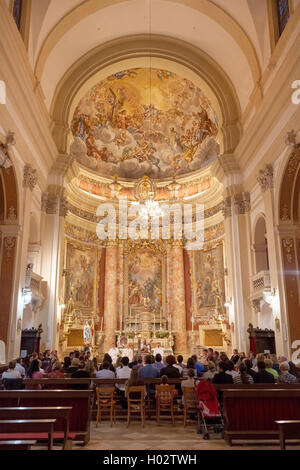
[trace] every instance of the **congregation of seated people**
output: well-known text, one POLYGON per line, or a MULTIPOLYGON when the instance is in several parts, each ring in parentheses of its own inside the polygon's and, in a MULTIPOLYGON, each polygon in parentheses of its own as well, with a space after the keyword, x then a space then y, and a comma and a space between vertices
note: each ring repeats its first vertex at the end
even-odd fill
MULTIPOLYGON (((153 355, 149 354, 143 358, 136 354, 131 362, 128 357, 119 357, 114 365, 111 356, 105 353, 102 362, 98 363, 97 357, 92 359, 90 351, 74 351, 64 358, 64 362, 60 361, 56 351, 47 350, 43 353, 34 353, 24 359, 20 358, 9 363, 8 368, 2 375, 2 387, 10 379, 19 380, 25 378, 29 379, 54 378, 88 378, 95 377, 99 379, 131 379, 132 369, 136 370, 140 381, 144 379, 156 379, 163 376, 169 379, 184 379, 182 386, 190 386, 200 380, 208 380, 216 384, 235 384, 278 383, 290 384, 299 382, 299 373, 295 365, 285 357, 281 356, 277 358, 275 354, 256 354, 249 352, 247 356, 242 352, 235 350, 230 358, 223 352, 214 351, 211 347, 203 350, 203 355, 199 358, 195 355, 188 358, 186 363, 181 355, 176 356, 170 355, 163 359, 160 354, 153 355)), ((116 391, 120 396, 125 397, 125 384, 116 384, 116 391)), ((26 389, 42 389, 42 384, 26 383, 26 389)), ((89 384, 74 384, 71 388, 87 388, 89 384)), ((180 384, 176 384, 176 389, 181 390, 180 384)))

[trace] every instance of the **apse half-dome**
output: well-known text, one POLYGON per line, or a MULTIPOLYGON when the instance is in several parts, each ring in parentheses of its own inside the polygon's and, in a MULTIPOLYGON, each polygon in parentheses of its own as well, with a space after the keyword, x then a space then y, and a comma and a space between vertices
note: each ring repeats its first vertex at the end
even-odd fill
POLYGON ((116 175, 120 177, 134 179, 144 175, 157 179, 170 177, 175 174, 182 175, 198 170, 204 166, 218 154, 219 149, 216 139, 218 132, 218 119, 210 102, 201 89, 191 81, 170 71, 156 68, 130 68, 109 76, 94 86, 79 102, 74 113, 71 126, 74 139, 70 149, 72 154, 82 164, 104 175, 116 175))

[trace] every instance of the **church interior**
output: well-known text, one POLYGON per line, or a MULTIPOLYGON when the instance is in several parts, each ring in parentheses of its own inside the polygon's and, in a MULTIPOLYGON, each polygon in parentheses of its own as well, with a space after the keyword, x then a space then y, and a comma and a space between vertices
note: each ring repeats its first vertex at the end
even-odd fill
MULTIPOLYGON (((163 362, 182 356, 184 364, 196 355, 207 371, 209 350, 232 360, 237 370, 243 359, 260 355, 279 357, 294 364, 300 377, 300 0, 0 0, 0 373, 11 369, 11 361, 49 352, 62 363, 78 351, 93 360, 97 371, 109 352, 114 364, 126 357, 147 368, 149 355, 160 354, 163 362)), ((227 439, 201 439, 194 423, 183 427, 184 408, 179 405, 175 424, 157 429, 155 405, 150 405, 150 384, 142 433, 139 421, 130 423, 124 449, 224 449, 236 435, 243 439, 247 432, 233 429, 230 404, 238 390, 223 392, 228 414, 222 418, 227 439), (150 435, 162 431, 161 445, 150 435)), ((121 411, 113 432, 107 417, 95 428, 95 414, 101 400, 97 395, 84 440, 87 449, 122 449, 118 440, 126 428, 127 408, 121 411)), ((277 420, 298 420, 297 431, 300 440, 300 386, 283 391, 296 403, 292 413, 275 415, 277 420)), ((8 405, 9 395, 2 382, 0 392, 0 421, 8 418, 1 408, 8 405)), ((269 402, 284 400, 275 384, 270 393, 269 402)), ((46 375, 31 393, 44 393, 46 375)), ((256 403, 253 389, 247 399, 256 403)), ((280 448, 277 442, 269 448, 280 448)))

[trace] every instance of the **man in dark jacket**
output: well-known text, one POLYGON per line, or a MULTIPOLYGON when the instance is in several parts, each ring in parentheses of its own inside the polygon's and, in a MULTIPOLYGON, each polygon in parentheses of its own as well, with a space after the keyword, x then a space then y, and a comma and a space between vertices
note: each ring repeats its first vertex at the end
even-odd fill
POLYGON ((237 363, 240 358, 238 352, 238 350, 236 349, 233 350, 233 355, 232 355, 230 360, 235 364, 237 363))
POLYGON ((161 378, 164 374, 165 375, 169 378, 180 378, 180 373, 178 368, 174 367, 174 365, 176 362, 176 360, 174 356, 173 355, 169 355, 166 359, 167 366, 160 369, 160 376, 161 378))
POLYGON ((263 361, 258 361, 257 365, 258 371, 253 377, 254 383, 274 383, 275 381, 274 376, 270 373, 265 370, 266 368, 265 362, 263 361))
MULTIPOLYGON (((90 375, 85 369, 84 371, 85 366, 85 362, 83 361, 82 360, 79 364, 77 371, 75 371, 71 374, 71 378, 77 379, 84 378, 88 378, 91 376, 90 375)), ((87 384, 72 384, 71 383, 70 388, 75 389, 88 389, 89 387, 89 383, 85 383, 87 384)))
POLYGON ((234 384, 233 379, 231 375, 226 373, 226 372, 228 369, 226 363, 222 362, 221 361, 218 365, 218 373, 215 374, 212 380, 213 383, 222 384, 227 384, 225 383, 234 384))

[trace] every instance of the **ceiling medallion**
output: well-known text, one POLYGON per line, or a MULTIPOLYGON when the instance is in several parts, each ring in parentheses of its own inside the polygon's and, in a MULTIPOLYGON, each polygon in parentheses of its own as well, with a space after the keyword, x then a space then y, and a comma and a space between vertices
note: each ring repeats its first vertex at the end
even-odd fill
POLYGON ((152 200, 155 198, 156 194, 156 187, 153 181, 146 175, 143 176, 143 177, 138 180, 135 186, 135 196, 137 200, 141 203, 143 203, 148 200, 152 200))

